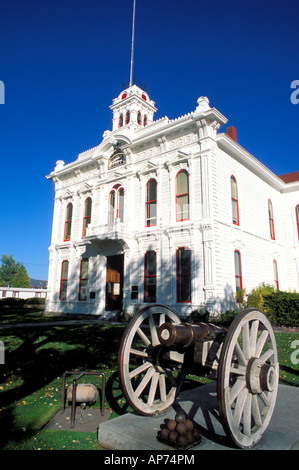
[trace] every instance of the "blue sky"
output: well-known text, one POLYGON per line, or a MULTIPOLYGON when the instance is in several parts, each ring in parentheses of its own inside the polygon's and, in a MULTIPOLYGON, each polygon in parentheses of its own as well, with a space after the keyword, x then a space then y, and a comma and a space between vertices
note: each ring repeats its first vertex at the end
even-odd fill
MULTIPOLYGON (((0 80, 5 84, 5 104, 0 104, 0 197, 1 211, 0 254, 12 254, 16 260, 24 263, 31 278, 47 279, 48 267, 48 248, 50 244, 54 193, 52 183, 45 178, 54 168, 56 160, 61 159, 68 163, 76 159, 79 153, 100 144, 104 130, 112 128, 112 115, 109 107, 120 92, 123 83, 129 81, 131 42, 131 28, 133 0, 0 0, 0 80)), ((204 0, 136 0, 135 77, 147 85, 147 91, 158 107, 155 119, 165 116, 174 118, 195 110, 199 96, 208 96, 210 104, 223 113, 236 128, 239 143, 277 175, 299 170, 299 106, 291 103, 291 82, 299 79, 299 27, 299 0, 204 0)))

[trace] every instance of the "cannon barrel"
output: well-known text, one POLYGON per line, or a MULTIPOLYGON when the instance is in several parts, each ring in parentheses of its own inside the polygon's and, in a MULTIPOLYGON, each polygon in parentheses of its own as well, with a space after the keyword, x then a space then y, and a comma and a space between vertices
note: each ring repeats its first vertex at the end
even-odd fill
POLYGON ((176 324, 166 322, 159 327, 158 332, 158 337, 162 345, 168 347, 175 345, 185 347, 187 347, 196 342, 204 340, 208 340, 213 339, 219 334, 225 334, 227 330, 216 326, 211 323, 204 323, 190 324, 186 323, 176 324))

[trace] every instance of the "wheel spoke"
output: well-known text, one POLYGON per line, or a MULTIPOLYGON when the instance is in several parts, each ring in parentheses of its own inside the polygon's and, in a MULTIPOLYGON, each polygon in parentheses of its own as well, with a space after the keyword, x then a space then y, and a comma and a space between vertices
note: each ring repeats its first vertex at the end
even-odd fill
POLYGON ((242 328, 242 349, 246 360, 248 360, 250 357, 250 349, 249 330, 249 324, 247 321, 244 326, 242 328))
POLYGON ((237 342, 235 345, 234 353, 236 354, 238 361, 240 365, 245 366, 247 365, 247 362, 242 350, 239 344, 237 342))
POLYGON ((156 346, 160 344, 160 342, 158 338, 156 326, 154 320, 153 315, 149 315, 149 322, 151 337, 153 347, 154 346, 156 346))
POLYGON ((141 329, 139 326, 136 331, 140 338, 147 347, 151 344, 150 340, 148 338, 145 334, 141 329))
POLYGON ((146 357, 148 357, 148 353, 145 351, 138 350, 133 348, 130 348, 130 354, 133 354, 139 356, 148 358, 146 357))
POLYGON ((169 370, 165 370, 165 372, 171 383, 174 387, 177 387, 178 386, 177 382, 169 370))
POLYGON ((242 416, 248 392, 246 388, 244 388, 239 394, 237 398, 236 406, 234 416, 234 420, 236 425, 239 426, 242 416))
POLYGON ((265 392, 261 392, 259 395, 259 396, 263 402, 266 406, 266 407, 270 407, 270 401, 269 401, 267 396, 266 396, 265 392))
POLYGON ((165 376, 164 374, 160 374, 159 378, 160 396, 162 401, 165 401, 166 399, 166 389, 165 376))
POLYGON ((159 318, 159 326, 160 326, 165 323, 165 314, 161 314, 159 318))
POLYGON ((256 345, 255 353, 255 357, 259 358, 266 341, 268 337, 269 333, 267 330, 264 330, 261 334, 256 345))
POLYGON ((251 357, 254 356, 256 347, 257 337, 259 325, 259 320, 256 320, 252 322, 252 324, 250 332, 250 355, 251 357))
POLYGON ((157 372, 155 372, 152 377, 151 382, 149 395, 148 400, 148 405, 152 405, 154 401, 158 384, 159 377, 159 373, 157 372))
POLYGON ((246 370, 244 369, 232 367, 230 367, 230 373, 239 375, 244 376, 245 376, 246 372, 246 370))
POLYGON ((145 363, 133 370, 129 372, 129 376, 131 380, 133 378, 147 369, 153 365, 149 362, 145 362, 145 363))
POLYGON ((263 355, 262 353, 262 357, 261 355, 260 358, 263 362, 266 362, 270 357, 274 355, 274 350, 272 349, 267 350, 263 355))
POLYGON ((230 391, 230 405, 231 405, 242 391, 244 388, 246 384, 244 380, 237 380, 235 384, 233 386, 230 391))
POLYGON ((259 427, 263 426, 262 425, 262 421, 258 403, 258 399, 257 395, 253 395, 252 398, 252 412, 255 422, 255 424, 259 427))
POLYGON ((147 372, 138 386, 135 391, 135 395, 138 397, 139 397, 151 379, 155 372, 155 371, 154 367, 151 367, 147 372))
POLYGON ((244 433, 245 435, 250 436, 251 434, 251 409, 252 395, 249 393, 248 393, 245 401, 243 417, 244 425, 244 433))

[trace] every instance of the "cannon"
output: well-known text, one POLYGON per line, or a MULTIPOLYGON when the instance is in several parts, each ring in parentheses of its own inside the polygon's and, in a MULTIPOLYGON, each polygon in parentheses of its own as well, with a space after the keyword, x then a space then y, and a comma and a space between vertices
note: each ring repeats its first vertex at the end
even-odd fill
POLYGON ((176 312, 164 305, 150 305, 140 310, 132 319, 126 329, 121 341, 118 358, 118 369, 121 388, 128 404, 139 414, 149 416, 165 412, 175 400, 187 374, 205 375, 217 382, 217 396, 220 419, 225 432, 239 448, 251 448, 260 440, 270 421, 275 405, 278 387, 279 367, 276 342, 273 330, 268 319, 261 311, 252 308, 246 309, 238 314, 228 329, 221 328, 210 323, 189 324, 182 322, 176 312))

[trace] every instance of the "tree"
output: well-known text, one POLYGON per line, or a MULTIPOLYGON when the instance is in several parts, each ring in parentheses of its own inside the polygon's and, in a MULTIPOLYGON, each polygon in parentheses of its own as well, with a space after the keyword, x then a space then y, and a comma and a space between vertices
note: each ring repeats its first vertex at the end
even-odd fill
POLYGON ((11 283, 11 287, 15 287, 28 288, 30 287, 30 279, 26 269, 23 264, 21 264, 11 283))
POLYGON ((3 254, 1 259, 0 276, 0 286, 5 287, 5 286, 18 287, 30 287, 30 280, 28 274, 24 265, 19 262, 16 262, 12 255, 3 254))
POLYGON ((0 286, 8 286, 10 285, 20 266, 20 263, 16 263, 15 259, 11 255, 3 254, 1 259, 0 276, 0 286))

